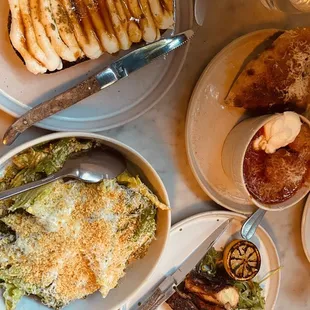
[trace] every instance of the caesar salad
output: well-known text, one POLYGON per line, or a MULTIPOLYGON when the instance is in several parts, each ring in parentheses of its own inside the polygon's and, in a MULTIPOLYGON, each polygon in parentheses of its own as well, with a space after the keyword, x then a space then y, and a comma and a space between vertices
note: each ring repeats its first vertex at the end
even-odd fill
MULTIPOLYGON (((116 286, 125 273, 126 267, 133 261, 143 257, 147 251, 156 234, 156 216, 158 208, 168 209, 139 178, 126 171, 115 179, 105 180, 97 184, 87 184, 77 180, 64 181, 62 180, 16 196, 0 203, 0 285, 3 290, 3 296, 7 310, 14 310, 22 296, 33 295, 45 305, 54 309, 60 309, 75 300, 83 298, 97 291, 104 297, 116 286)), ((14 157, 0 180, 0 191, 18 186, 40 179, 58 171, 71 154, 100 146, 97 142, 72 138, 67 138, 30 148, 14 157)))

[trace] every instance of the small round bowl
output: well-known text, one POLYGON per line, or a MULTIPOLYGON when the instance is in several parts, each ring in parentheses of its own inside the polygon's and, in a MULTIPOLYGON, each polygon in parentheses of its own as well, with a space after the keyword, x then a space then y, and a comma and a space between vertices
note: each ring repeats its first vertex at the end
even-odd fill
MULTIPOLYGON (((265 204, 257 200, 251 195, 247 189, 243 173, 243 165, 246 151, 255 134, 268 122, 275 118, 278 114, 266 115, 258 117, 249 118, 236 125, 228 135, 224 143, 222 151, 222 165, 226 174, 236 185, 241 192, 247 197, 258 207, 270 211, 280 211, 293 206, 305 197, 309 192, 309 186, 304 185, 290 198, 284 202, 272 204, 265 204)), ((299 114, 302 121, 310 126, 309 120, 299 114)))
MULTIPOLYGON (((145 257, 133 263, 127 268, 125 276, 119 281, 119 285, 116 288, 112 289, 106 298, 102 298, 101 293, 96 293, 87 297, 85 300, 79 300, 72 303, 68 306, 68 309, 82 310, 86 309, 99 310, 105 309, 114 310, 118 309, 138 291, 147 280, 157 265, 164 251, 169 234, 171 222, 171 211, 158 210, 157 217, 157 226, 156 239, 152 242, 148 251, 145 257)), ((122 143, 110 138, 97 134, 77 132, 66 132, 64 133, 55 133, 44 136, 21 145, 10 151, 0 158, 0 174, 2 174, 6 166, 10 164, 13 156, 29 148, 39 144, 62 138, 73 137, 95 140, 122 153, 129 163, 128 169, 131 173, 139 175, 143 181, 159 198, 164 203, 169 206, 169 199, 165 187, 160 178, 154 169, 141 155, 131 148, 122 143)), ((31 298, 24 297, 21 301, 19 307, 29 309, 47 310, 47 307, 31 298)), ((4 309, 0 303, 0 310, 4 309)))

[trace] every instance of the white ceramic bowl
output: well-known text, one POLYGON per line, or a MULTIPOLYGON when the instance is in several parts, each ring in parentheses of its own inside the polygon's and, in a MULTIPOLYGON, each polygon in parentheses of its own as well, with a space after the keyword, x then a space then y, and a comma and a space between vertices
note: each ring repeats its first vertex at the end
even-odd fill
MULTIPOLYGON (((247 197, 258 207, 270 211, 280 211, 293 206, 307 195, 309 191, 309 186, 303 186, 290 198, 282 203, 272 204, 265 204, 253 198, 246 187, 243 172, 243 163, 247 148, 256 133, 268 122, 277 116, 277 114, 272 115, 266 115, 258 117, 249 118, 236 125, 228 135, 224 143, 222 151, 222 165, 224 170, 227 175, 236 185, 241 192, 247 197)), ((310 126, 309 120, 304 117, 299 115, 303 122, 308 124, 310 126)))
MULTIPOLYGON (((170 229, 171 217, 171 211, 158 210, 156 240, 152 243, 146 256, 129 266, 125 276, 120 281, 118 287, 112 290, 105 299, 98 293, 92 295, 83 300, 76 301, 66 307, 66 310, 86 310, 119 309, 130 297, 134 295, 147 280, 159 261, 163 253, 166 244, 170 229)), ((55 133, 44 136, 26 143, 12 150, 0 158, 0 171, 4 170, 5 166, 9 164, 13 156, 35 145, 57 139, 69 137, 76 137, 90 139, 96 139, 101 143, 110 147, 122 153, 130 163, 129 170, 140 175, 141 179, 156 193, 162 202, 169 205, 169 199, 165 187, 157 173, 145 159, 133 149, 113 139, 97 134, 74 132, 66 133, 55 133)), ((18 309, 33 310, 45 310, 49 309, 33 299, 24 297, 21 302, 18 309)), ((0 310, 5 309, 2 299, 0 297, 0 310)))

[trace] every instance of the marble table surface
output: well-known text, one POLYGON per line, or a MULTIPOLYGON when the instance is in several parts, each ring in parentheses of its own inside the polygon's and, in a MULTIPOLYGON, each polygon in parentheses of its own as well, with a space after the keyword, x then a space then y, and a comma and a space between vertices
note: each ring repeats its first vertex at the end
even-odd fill
MULTIPOLYGON (((224 47, 235 38, 252 31, 267 28, 289 28, 297 26, 310 26, 310 15, 299 15, 291 16, 276 12, 270 12, 261 5, 259 0, 206 0, 208 4, 208 9, 205 25, 197 31, 196 35, 192 41, 187 60, 177 81, 165 97, 157 106, 140 118, 122 127, 105 132, 103 134, 117 139, 131 146, 143 155, 155 168, 165 183, 171 200, 173 223, 200 212, 211 210, 221 210, 222 208, 213 202, 200 188, 193 176, 186 157, 184 136, 185 130, 185 120, 189 99, 196 82, 209 61, 224 47)), ((304 203, 302 201, 298 206, 280 213, 268 213, 263 224, 275 242, 283 265, 282 280, 278 302, 275 309, 284 310, 310 309, 310 264, 307 260, 303 251, 300 235, 301 220, 304 203)), ((13 147, 23 142, 46 133, 47 131, 35 128, 30 130, 20 137, 13 147)), ((0 111, 0 136, 14 119, 0 111)), ((10 148, 1 146, 0 155, 10 148)))

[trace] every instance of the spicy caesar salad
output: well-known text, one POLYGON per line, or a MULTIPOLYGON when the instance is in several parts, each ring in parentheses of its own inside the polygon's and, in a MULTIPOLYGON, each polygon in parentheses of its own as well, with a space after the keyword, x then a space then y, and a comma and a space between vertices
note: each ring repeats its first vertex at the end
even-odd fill
MULTIPOLYGON (((23 295, 33 295, 46 305, 54 309, 59 309, 67 305, 72 301, 83 298, 97 291, 104 297, 116 286, 125 273, 126 268, 131 262, 144 256, 150 244, 154 240, 156 231, 156 214, 158 208, 167 209, 140 179, 126 171, 115 179, 105 180, 97 184, 87 184, 77 180, 57 181, 53 183, 0 202, 0 285, 3 290, 3 296, 7 310, 14 310, 23 295)), ((14 157, 0 180, 0 191, 15 187, 40 179, 58 171, 71 154, 101 146, 95 141, 68 138, 30 148, 14 157)))

